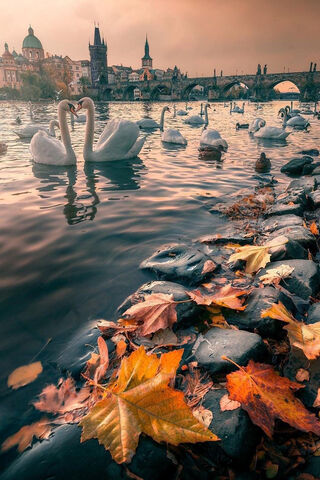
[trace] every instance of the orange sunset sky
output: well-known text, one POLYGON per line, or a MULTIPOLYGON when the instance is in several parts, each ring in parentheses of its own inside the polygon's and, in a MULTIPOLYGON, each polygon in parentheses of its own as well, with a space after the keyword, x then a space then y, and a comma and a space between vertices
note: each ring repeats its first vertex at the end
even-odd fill
POLYGON ((146 31, 150 42, 150 53, 154 60, 154 67, 165 68, 176 64, 190 76, 212 75, 214 67, 225 74, 255 73, 257 64, 268 64, 268 72, 280 72, 285 68, 294 71, 309 68, 310 61, 316 61, 320 69, 320 37, 319 33, 320 19, 320 0, 140 0, 0 0, 0 53, 3 49, 4 41, 8 42, 10 50, 14 47, 19 52, 29 24, 34 28, 35 34, 42 42, 45 52, 67 55, 76 60, 88 58, 88 40, 92 40, 94 20, 98 22, 108 44, 108 64, 121 64, 138 68, 141 62, 146 31))

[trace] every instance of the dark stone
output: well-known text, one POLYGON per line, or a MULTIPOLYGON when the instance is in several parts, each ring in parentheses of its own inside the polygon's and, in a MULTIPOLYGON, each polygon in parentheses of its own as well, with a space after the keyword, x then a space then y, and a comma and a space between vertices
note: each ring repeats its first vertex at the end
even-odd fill
POLYGON ((317 167, 312 171, 312 175, 320 175, 320 167, 318 164, 317 167))
POLYGON ((291 259, 308 259, 308 253, 299 243, 288 236, 278 235, 281 231, 277 231, 272 239, 275 244, 279 243, 279 245, 270 249, 269 252, 271 255, 271 260, 272 262, 280 260, 291 259), (285 239, 289 240, 287 242, 281 245, 281 244, 285 239))
POLYGON ((290 189, 285 192, 280 194, 276 197, 275 204, 284 204, 288 205, 290 203, 298 204, 302 206, 306 206, 308 202, 305 190, 303 189, 290 189))
MULTIPOLYGON (((313 457, 309 458, 306 465, 303 469, 303 473, 307 473, 313 475, 313 476, 315 480, 319 480, 320 478, 320 457, 318 456, 311 456, 313 457)), ((299 475, 298 478, 299 480, 299 475)))
POLYGON ((311 175, 315 169, 316 169, 320 166, 319 161, 318 163, 314 163, 305 165, 302 172, 303 175, 311 175))
MULTIPOLYGON (((289 260, 273 262, 267 265, 267 269, 276 268, 283 264, 288 265, 294 269, 290 277, 282 280, 280 284, 290 292, 306 300, 308 300, 310 296, 315 296, 318 291, 320 283, 319 270, 318 265, 311 260, 302 260, 289 260)), ((257 280, 259 283, 259 278, 266 273, 266 269, 262 269, 257 276, 257 280)))
MULTIPOLYGON (((183 286, 177 283, 164 281, 153 281, 155 282, 150 282, 143 285, 133 294, 126 298, 124 302, 118 307, 117 311, 120 316, 135 303, 142 300, 144 294, 161 293, 168 294, 172 294, 175 301, 184 301, 191 298, 186 293, 186 287, 183 286)), ((201 311, 201 307, 192 302, 176 304, 177 318, 178 322, 186 321, 191 319, 201 311)))
POLYGON ((248 462, 254 453, 261 436, 261 431, 253 425, 247 413, 240 407, 238 409, 230 411, 221 411, 220 404, 221 398, 229 392, 225 389, 209 391, 205 396, 202 403, 204 408, 211 411, 214 417, 208 428, 220 438, 219 444, 225 453, 230 457, 242 463, 248 462))
POLYGON ((259 335, 239 330, 228 330, 217 328, 212 328, 204 335, 199 336, 193 348, 194 355, 198 363, 212 374, 221 372, 226 373, 234 370, 236 367, 228 361, 221 358, 224 355, 240 365, 246 365, 250 359, 257 360, 264 360, 267 354, 265 345, 259 335))
POLYGON ((320 207, 320 190, 316 190, 312 192, 309 195, 310 200, 312 204, 312 207, 315 209, 320 207))
POLYGON ((291 299, 279 290, 270 286, 266 286, 263 288, 254 288, 248 298, 246 310, 238 312, 227 309, 224 310, 224 315, 228 323, 235 325, 241 329, 252 331, 256 329, 259 334, 264 337, 278 337, 282 330, 282 322, 273 319, 269 317, 261 318, 261 313, 270 307, 273 303, 282 302, 288 310, 294 313, 295 311, 295 307, 291 299))
POLYGON ((313 190, 316 186, 316 178, 312 177, 305 177, 297 179, 291 181, 287 189, 289 190, 292 189, 298 189, 303 188, 305 192, 308 192, 313 190))
POLYGON ((295 225, 303 226, 303 222, 302 218, 296 215, 291 214, 287 214, 289 215, 278 216, 275 218, 271 217, 267 219, 262 222, 261 227, 263 232, 268 233, 287 227, 291 227, 295 225))
POLYGON ((309 149, 303 150, 300 152, 299 153, 303 155, 319 156, 319 150, 316 148, 311 148, 313 149, 309 149))
POLYGON ((306 249, 315 248, 316 242, 314 235, 306 228, 300 225, 296 225, 294 226, 290 226, 279 229, 272 233, 269 238, 270 239, 274 240, 276 237, 281 236, 287 237, 288 239, 296 242, 306 249))
POLYGON ((312 163, 313 159, 309 156, 305 156, 301 157, 296 157, 292 159, 287 163, 281 167, 281 171, 282 173, 293 174, 301 174, 305 165, 308 164, 312 163))
POLYGON ((320 322, 320 303, 316 303, 312 305, 311 305, 308 311, 308 315, 304 322, 308 324, 312 324, 315 323, 320 322))
POLYGON ((147 259, 140 264, 140 268, 153 272, 157 275, 159 279, 168 280, 176 280, 179 282, 190 285, 198 285, 208 278, 212 276, 212 272, 208 273, 202 273, 206 260, 214 260, 203 252, 201 249, 193 245, 177 244, 163 247, 147 259))
POLYGON ((249 236, 242 233, 240 228, 236 229, 233 225, 225 225, 221 231, 220 230, 213 234, 206 235, 198 239, 201 243, 217 245, 222 245, 230 243, 234 243, 242 245, 251 244, 253 243, 253 236, 249 236))
POLYGON ((290 205, 278 203, 269 208, 265 214, 266 217, 283 215, 294 214, 292 215, 302 216, 303 214, 303 208, 298 204, 290 205))
MULTIPOLYGON (((32 448, 27 450, 11 464, 1 476, 1 480, 49 480, 53 479, 62 480, 89 480, 113 479, 126 480, 130 478, 122 467, 112 460, 110 453, 94 439, 80 443, 81 428, 76 425, 65 425, 56 429, 49 439, 35 444, 32 448)), ((157 444, 147 437, 141 437, 139 443, 136 454, 130 465, 130 471, 146 480, 169 478, 175 475, 176 467, 167 456, 165 446, 157 444)))

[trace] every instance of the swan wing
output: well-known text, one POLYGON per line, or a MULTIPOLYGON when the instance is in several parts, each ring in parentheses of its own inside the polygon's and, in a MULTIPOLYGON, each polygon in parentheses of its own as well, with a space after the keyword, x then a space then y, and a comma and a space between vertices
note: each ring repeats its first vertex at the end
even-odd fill
POLYGON ((192 124, 201 124, 205 123, 201 116, 197 115, 196 115, 189 117, 189 119, 185 120, 185 123, 192 124))
POLYGON ((136 124, 141 128, 147 128, 145 129, 151 128, 149 129, 155 128, 159 128, 159 125, 155 120, 146 118, 143 118, 136 122, 136 124))
POLYGON ((268 126, 269 127, 264 127, 257 131, 254 136, 258 138, 281 139, 285 139, 290 133, 281 128, 268 126))
POLYGON ((161 141, 168 143, 173 143, 182 145, 186 145, 187 141, 180 132, 179 130, 175 129, 166 129, 163 133, 161 137, 161 141))
POLYGON ((221 135, 220 134, 217 130, 211 129, 204 129, 200 138, 200 144, 203 144, 210 145, 212 141, 214 141, 218 139, 221 139, 221 135))
POLYGON ((120 119, 115 118, 115 119, 110 120, 106 125, 99 138, 96 145, 97 147, 107 141, 108 139, 112 134, 118 126, 120 119))
POLYGON ((134 158, 138 156, 146 140, 146 136, 138 138, 133 146, 125 156, 124 159, 129 159, 134 158))
POLYGON ((21 138, 30 138, 34 136, 39 130, 44 131, 47 133, 49 133, 48 129, 42 125, 38 125, 36 124, 34 125, 29 125, 19 130, 15 131, 14 132, 21 138))
POLYGON ((64 146, 61 141, 49 135, 43 130, 39 130, 33 137, 30 144, 30 151, 33 158, 36 163, 40 163, 50 165, 66 165, 66 152, 64 146))
POLYGON ((95 154, 103 160, 117 160, 124 159, 129 152, 135 144, 139 135, 139 129, 137 125, 133 122, 126 120, 120 119, 113 129, 112 133, 108 137, 104 142, 101 142, 95 150, 95 154))

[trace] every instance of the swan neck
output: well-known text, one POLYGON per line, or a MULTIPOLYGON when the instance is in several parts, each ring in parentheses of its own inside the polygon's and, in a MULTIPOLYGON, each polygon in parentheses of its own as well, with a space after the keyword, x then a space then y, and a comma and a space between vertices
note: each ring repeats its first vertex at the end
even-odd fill
POLYGON ((64 110, 62 105, 60 103, 58 110, 58 114, 62 143, 64 144, 67 154, 71 154, 74 155, 74 153, 71 142, 71 139, 68 127, 66 115, 67 112, 64 110))
POLYGON ((164 120, 165 110, 166 112, 165 106, 162 110, 160 122, 160 130, 163 131, 164 127, 164 120))
POLYGON ((205 123, 207 126, 209 122, 208 117, 208 106, 206 103, 205 108, 205 123))
POLYGON ((94 112, 95 110, 93 101, 90 101, 89 104, 87 111, 86 127, 85 134, 84 155, 85 157, 91 154, 92 154, 93 150, 94 128, 94 112))

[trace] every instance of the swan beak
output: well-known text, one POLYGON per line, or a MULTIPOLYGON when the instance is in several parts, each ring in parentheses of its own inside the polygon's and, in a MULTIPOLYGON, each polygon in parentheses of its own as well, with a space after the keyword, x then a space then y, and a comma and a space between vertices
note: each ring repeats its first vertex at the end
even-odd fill
POLYGON ((79 104, 78 102, 77 107, 75 111, 76 112, 77 112, 82 108, 82 104, 80 102, 79 104))
POLYGON ((70 106, 70 111, 74 116, 78 117, 78 116, 76 112, 78 109, 76 111, 74 106, 73 105, 71 108, 70 106))

